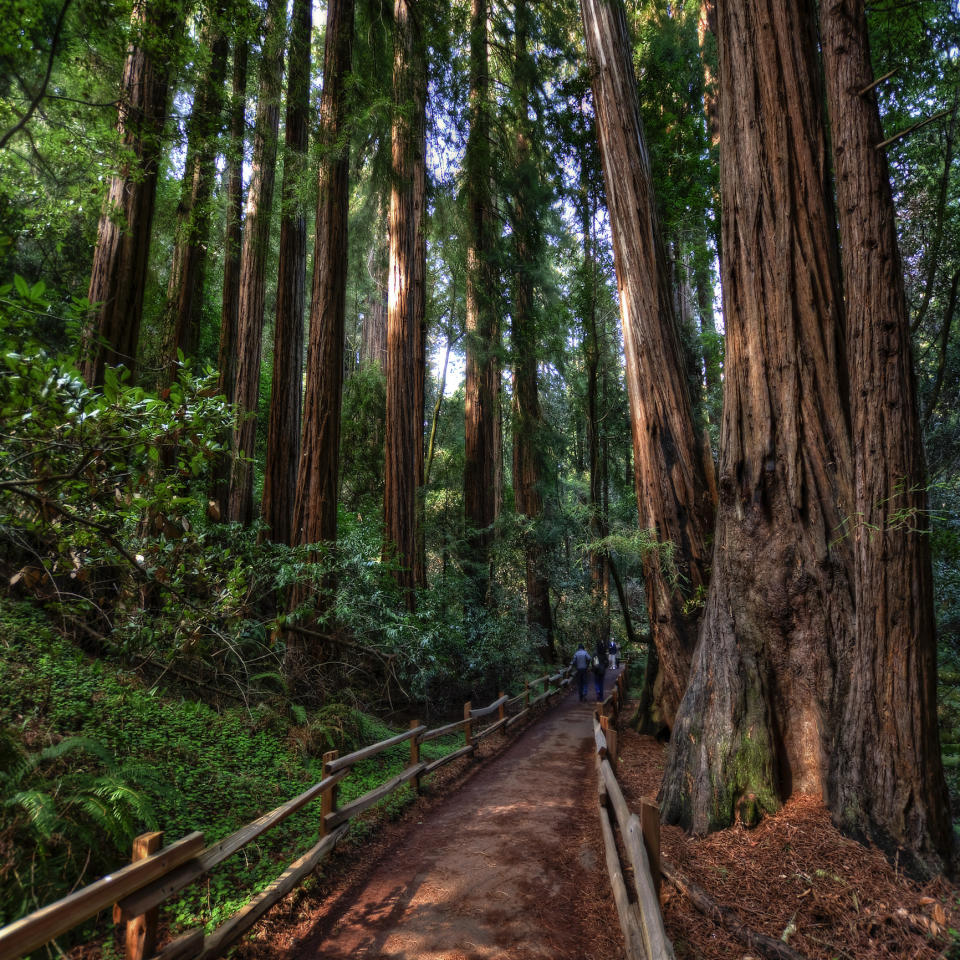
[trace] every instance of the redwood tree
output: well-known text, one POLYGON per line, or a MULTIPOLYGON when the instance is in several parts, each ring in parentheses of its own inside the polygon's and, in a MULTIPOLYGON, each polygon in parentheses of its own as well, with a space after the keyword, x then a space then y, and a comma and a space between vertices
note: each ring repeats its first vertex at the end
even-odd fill
POLYGON ((832 754, 830 801, 836 822, 850 832, 869 835, 886 847, 902 844, 926 865, 949 866, 953 836, 938 733, 936 706, 936 647, 925 473, 912 360, 909 323, 886 153, 876 147, 884 137, 875 98, 864 0, 824 0, 820 6, 820 21, 834 157, 845 292, 855 485, 851 535, 854 557, 857 629, 835 749, 832 754))
POLYGON ((252 521, 254 512, 252 463, 257 429, 256 412, 261 368, 262 340, 266 287, 266 269, 274 188, 282 81, 286 16, 284 0, 268 0, 265 19, 260 65, 251 175, 248 190, 241 256, 237 321, 237 357, 235 398, 241 417, 233 435, 233 460, 229 498, 229 519, 247 524, 252 521))
POLYGON ((420 24, 411 0, 394 0, 394 39, 391 195, 389 230, 389 285, 387 339, 384 521, 384 557, 397 563, 396 578, 410 610, 415 606, 414 586, 423 579, 418 531, 418 486, 423 472, 423 376, 424 348, 422 340, 425 277, 422 232, 425 172, 417 169, 425 163, 424 147, 426 76, 420 24))
POLYGON ((124 152, 129 158, 110 180, 99 223, 88 295, 94 307, 84 335, 82 373, 89 385, 102 385, 105 365, 123 364, 134 372, 141 322, 158 173, 167 104, 172 55, 171 44, 175 44, 182 29, 182 8, 178 0, 135 0, 131 22, 131 40, 122 76, 117 127, 124 152))
MULTIPOLYGON (((231 403, 235 401, 237 335, 243 202, 242 168, 245 138, 245 114, 248 56, 248 41, 242 34, 234 39, 232 89, 229 116, 229 138, 224 175, 226 200, 221 320, 218 355, 218 390, 231 403)), ((229 454, 220 454, 215 465, 213 497, 216 517, 227 517, 231 461, 229 454)), ((231 439, 228 435, 223 446, 229 447, 231 439)))
POLYGON ((176 235, 168 284, 164 328, 167 344, 168 378, 175 379, 178 350, 189 356, 194 352, 199 308, 202 303, 208 238, 211 219, 210 202, 214 183, 217 142, 221 127, 229 39, 224 28, 225 9, 223 3, 211 4, 206 11, 207 18, 201 36, 201 45, 208 60, 205 70, 197 75, 187 138, 187 153, 177 212, 176 235))
POLYGON ((747 823, 794 792, 823 794, 836 722, 836 689, 844 683, 853 637, 852 545, 840 534, 853 506, 840 270, 824 126, 813 0, 795 0, 773 5, 757 0, 720 0, 718 7, 724 320, 726 327, 725 399, 721 431, 718 512, 711 583, 689 684, 677 715, 661 797, 663 818, 702 832, 732 823, 738 813, 747 823))
MULTIPOLYGON (((347 230, 349 153, 345 142, 346 86, 351 67, 354 33, 354 0, 332 0, 328 3, 320 116, 320 154, 304 411, 293 525, 294 542, 301 544, 335 543, 337 538, 337 505, 344 342, 344 326, 347 261, 347 230)), ((295 686, 311 666, 320 660, 321 650, 307 645, 302 635, 289 634, 284 669, 295 686)), ((317 604, 321 612, 330 605, 328 599, 322 596, 317 604)), ((294 594, 294 604, 303 599, 302 592, 294 594)))
POLYGON ((515 7, 515 50, 514 95, 516 103, 516 136, 515 183, 511 208, 511 225, 514 247, 511 336, 513 357, 513 480, 516 509, 535 527, 526 533, 524 544, 528 626, 537 629, 539 643, 548 659, 556 658, 548 580, 543 569, 545 552, 536 525, 543 511, 541 484, 546 475, 542 442, 543 420, 538 391, 537 340, 537 319, 534 304, 534 275, 543 259, 542 238, 537 226, 535 212, 539 183, 538 159, 533 150, 533 133, 530 120, 530 85, 535 66, 528 47, 530 7, 524 0, 517 0, 515 7))
POLYGON ((292 543, 300 438, 304 295, 306 268, 306 211, 301 198, 309 136, 309 101, 312 13, 310 0, 295 0, 292 15, 288 74, 279 259, 274 336, 274 355, 262 508, 262 515, 270 530, 270 538, 277 542, 292 543))
POLYGON ((609 210, 626 358, 626 372, 633 439, 635 480, 641 528, 650 531, 655 545, 645 557, 644 570, 651 634, 660 656, 656 703, 660 718, 671 727, 686 684, 696 639, 697 617, 695 598, 704 590, 708 577, 707 543, 712 527, 713 507, 706 479, 700 439, 694 427, 683 353, 668 281, 667 267, 652 191, 650 164, 639 112, 627 25, 621 0, 582 0, 581 5, 591 71, 595 116, 609 210))
POLYGON ((494 225, 490 183, 491 171, 491 143, 488 42, 487 26, 489 13, 487 0, 471 0, 469 126, 465 160, 465 184, 468 230, 466 284, 465 441, 464 502, 469 541, 469 571, 475 583, 477 597, 482 600, 487 596, 489 553, 497 511, 499 447, 497 351, 497 320, 495 308, 494 225))

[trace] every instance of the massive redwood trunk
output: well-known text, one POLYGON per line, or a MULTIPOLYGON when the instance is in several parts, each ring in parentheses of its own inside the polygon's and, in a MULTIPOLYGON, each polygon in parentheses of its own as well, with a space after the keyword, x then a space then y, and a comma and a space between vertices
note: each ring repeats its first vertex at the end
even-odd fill
POLYGON ((301 198, 309 138, 309 99, 312 15, 311 0, 295 0, 292 14, 288 79, 280 239, 274 342, 274 356, 263 492, 262 515, 270 530, 270 538, 276 542, 293 543, 293 522, 299 461, 303 348, 303 324, 307 234, 305 206, 301 198))
MULTIPOLYGON (((349 151, 345 143, 345 91, 351 67, 354 32, 354 0, 329 0, 327 14, 322 93, 320 103, 320 155, 311 301, 302 433, 293 524, 293 541, 300 544, 335 544, 337 537, 337 499, 339 468, 348 236, 348 191, 349 151)), ((291 633, 287 638, 284 669, 294 690, 306 685, 310 669, 319 662, 324 652, 303 635, 291 633)), ((316 598, 319 613, 328 609, 334 584, 331 579, 324 587, 329 594, 316 598)), ((292 598, 294 606, 306 598, 301 589, 292 598)))
POLYGON ((643 561, 652 636, 660 657, 656 703, 660 718, 670 726, 685 688, 694 647, 699 610, 696 600, 708 581, 707 543, 712 527, 713 507, 707 484, 699 437, 694 427, 681 343, 668 282, 666 260, 657 222, 649 162, 638 105, 627 25, 621 0, 581 0, 592 79, 595 116, 610 216, 624 339, 640 526, 651 533, 657 546, 643 561))
POLYGON ((490 192, 491 163, 488 46, 487 32, 488 0, 471 0, 469 129, 465 160, 465 185, 468 227, 466 280, 465 442, 464 491, 465 520, 468 530, 468 570, 474 582, 476 599, 483 601, 488 594, 489 554, 497 512, 499 439, 498 404, 497 321, 495 307, 496 272, 493 263, 493 213, 490 192))
POLYGON ((394 7, 394 43, 392 149, 392 183, 389 232, 390 253, 387 343, 384 523, 384 559, 396 564, 395 576, 411 611, 415 605, 414 587, 423 579, 417 530, 418 488, 423 469, 423 372, 417 369, 423 362, 422 324, 424 300, 423 242, 419 235, 422 228, 424 174, 417 170, 423 162, 426 84, 424 53, 417 14, 410 0, 396 0, 394 7))
MULTIPOLYGON (((218 357, 218 390, 231 404, 235 399, 237 331, 243 204, 242 165, 244 148, 248 45, 245 39, 237 39, 234 44, 233 59, 232 95, 230 107, 229 139, 224 176, 226 198, 222 302, 218 357)), ((213 497, 217 515, 222 518, 227 518, 231 461, 230 453, 223 453, 218 456, 214 469, 213 497)), ((224 446, 229 448, 231 437, 224 437, 224 446)))
POLYGON ((532 628, 543 657, 552 660, 556 658, 548 579, 544 571, 545 552, 542 537, 536 526, 543 511, 542 483, 546 474, 542 438, 544 424, 538 395, 537 318, 534 303, 534 276, 543 259, 543 241, 535 219, 536 187, 539 182, 538 160, 533 151, 531 123, 529 119, 530 99, 529 82, 536 69, 528 48, 530 6, 524 0, 517 0, 515 7, 515 48, 514 91, 517 107, 516 164, 511 219, 514 250, 511 342, 514 362, 513 390, 513 480, 516 510, 532 523, 524 541, 528 628, 532 628))
POLYGON ((911 354, 910 331, 886 154, 875 146, 884 138, 874 93, 862 93, 873 81, 863 0, 824 0, 819 9, 831 126, 844 274, 856 492, 850 533, 854 549, 857 637, 849 667, 849 683, 831 764, 830 806, 839 825, 853 834, 867 834, 887 849, 904 846, 925 866, 950 865, 954 837, 941 758, 936 711, 936 648, 925 474, 911 354))
POLYGON ((237 329, 237 357, 235 399, 242 417, 234 432, 232 448, 233 460, 229 498, 229 520, 249 524, 254 518, 253 482, 253 458, 257 431, 256 413, 261 367, 263 322, 265 309, 266 275, 272 204, 274 191, 285 38, 286 7, 283 0, 268 0, 260 65, 251 175, 248 190, 241 256, 237 329))
POLYGON ((853 508, 841 290, 812 0, 768 4, 762 0, 719 0, 720 93, 724 314, 727 346, 714 561, 706 609, 688 687, 676 719, 662 792, 662 817, 701 832, 730 824, 739 814, 747 823, 794 792, 821 793, 826 786, 838 686, 844 682, 853 638, 852 555, 842 527, 853 508))
POLYGON ((178 351, 190 357, 195 351, 199 310, 202 304, 211 213, 210 204, 215 176, 215 163, 221 126, 229 41, 224 26, 225 11, 222 4, 210 5, 202 37, 203 46, 209 47, 209 62, 205 73, 197 76, 187 139, 187 154, 177 214, 176 238, 168 283, 164 327, 167 343, 166 358, 168 379, 173 380, 177 374, 178 351))
POLYGON ((158 42, 169 43, 183 27, 179 20, 180 6, 173 0, 136 0, 132 16, 132 37, 123 72, 117 127, 125 154, 131 157, 111 179, 99 223, 88 295, 89 301, 95 306, 85 331, 81 367, 86 383, 96 386, 103 384, 104 367, 122 364, 135 371, 160 156, 168 96, 170 58, 157 49, 158 42))

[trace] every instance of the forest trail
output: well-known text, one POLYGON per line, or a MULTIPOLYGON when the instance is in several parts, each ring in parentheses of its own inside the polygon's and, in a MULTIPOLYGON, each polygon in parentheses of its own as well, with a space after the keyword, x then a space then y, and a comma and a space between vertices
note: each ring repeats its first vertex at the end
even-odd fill
POLYGON ((371 873, 346 909, 335 904, 291 955, 299 960, 327 958, 422 960, 610 960, 621 955, 615 916, 601 906, 609 897, 599 836, 592 748, 592 700, 582 703, 573 691, 541 719, 530 725, 504 753, 461 786, 422 824, 414 827, 371 873))

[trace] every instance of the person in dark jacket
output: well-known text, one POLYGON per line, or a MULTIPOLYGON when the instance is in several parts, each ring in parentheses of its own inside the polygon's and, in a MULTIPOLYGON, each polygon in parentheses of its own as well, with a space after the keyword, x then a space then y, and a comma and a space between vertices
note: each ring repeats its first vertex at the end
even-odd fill
POLYGON ((596 698, 598 702, 603 700, 604 677, 609 664, 606 645, 603 641, 599 641, 596 650, 593 660, 593 669, 596 694, 596 698))
POLYGON ((591 663, 591 658, 585 648, 581 642, 571 661, 571 665, 576 671, 580 702, 586 700, 588 683, 587 676, 591 663))

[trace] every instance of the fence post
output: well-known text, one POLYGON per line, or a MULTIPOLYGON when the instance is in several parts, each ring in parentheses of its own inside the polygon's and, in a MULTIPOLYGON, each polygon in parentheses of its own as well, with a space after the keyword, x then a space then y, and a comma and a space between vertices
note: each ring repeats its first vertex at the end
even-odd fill
POLYGON ((600 722, 607 744, 607 752, 611 765, 615 765, 617 758, 617 735, 615 726, 610 723, 610 719, 601 712, 600 722))
MULTIPOLYGON (((158 920, 158 908, 154 908, 129 920, 126 925, 125 938, 125 960, 142 960, 155 954, 158 920)), ((131 862, 135 862, 143 859, 159 850, 162 844, 163 831, 140 834, 133 840, 131 862)), ((115 922, 119 922, 117 906, 115 908, 115 922)))
POLYGON ((530 685, 529 681, 525 681, 524 703, 524 707, 529 710, 530 704, 530 685))
MULTIPOLYGON (((419 735, 411 737, 410 743, 410 766, 415 766, 420 763, 420 744, 419 735)), ((421 786, 420 777, 416 776, 413 781, 414 790, 418 795, 421 791, 421 786)), ((419 719, 412 719, 409 726, 412 729, 420 725, 419 719)))
MULTIPOLYGON (((336 810, 337 800, 338 784, 334 784, 321 791, 321 812, 320 837, 327 836, 326 816, 336 810)), ((332 750, 323 754, 323 773, 324 777, 328 776, 327 764, 338 758, 338 751, 332 750)))
MULTIPOLYGON (((498 708, 498 720, 503 720, 506 715, 506 703, 501 703, 498 708)), ((500 691, 497 698, 502 699, 505 695, 504 691, 500 691)))
POLYGON ((464 718, 465 722, 464 726, 465 742, 465 746, 469 746, 473 745, 472 732, 471 714, 472 702, 469 701, 464 704, 464 718))
POLYGON ((660 829, 660 815, 659 806, 654 802, 646 798, 641 798, 641 825, 644 843, 647 852, 654 888, 659 896, 661 884, 660 829))

